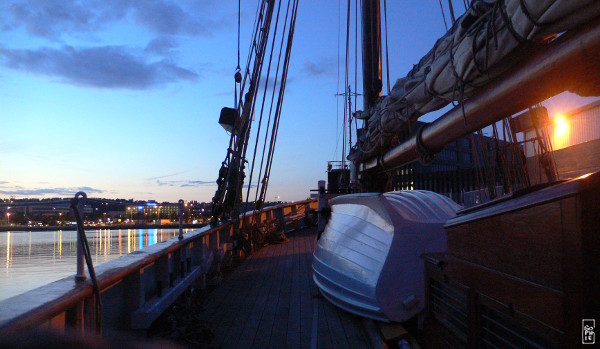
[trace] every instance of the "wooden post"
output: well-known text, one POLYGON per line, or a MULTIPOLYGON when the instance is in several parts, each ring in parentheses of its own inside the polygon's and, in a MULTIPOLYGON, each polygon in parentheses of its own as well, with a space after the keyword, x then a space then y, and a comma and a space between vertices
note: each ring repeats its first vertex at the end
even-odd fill
POLYGON ((327 206, 327 201, 325 197, 325 183, 327 183, 323 180, 320 180, 318 183, 319 194, 318 199, 318 232, 320 233, 324 231, 327 220, 324 216, 322 212, 327 206))

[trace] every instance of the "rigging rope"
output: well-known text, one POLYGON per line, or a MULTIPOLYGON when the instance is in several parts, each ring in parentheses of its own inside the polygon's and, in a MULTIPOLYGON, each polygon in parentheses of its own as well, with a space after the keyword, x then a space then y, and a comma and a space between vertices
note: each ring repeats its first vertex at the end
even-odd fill
POLYGON ((237 107, 238 115, 242 114, 238 123, 235 124, 231 135, 226 157, 222 164, 217 181, 218 187, 213 198, 213 206, 212 210, 214 219, 223 215, 238 219, 239 207, 237 203, 241 197, 241 186, 243 181, 245 164, 245 155, 253 117, 256 98, 256 91, 259 87, 262 68, 273 11, 273 1, 259 1, 252 38, 249 51, 248 61, 241 86, 239 100, 237 107), (245 95, 243 94, 248 78, 251 83, 245 95), (252 72, 249 71, 252 64, 252 72))
POLYGON ((338 22, 337 31, 338 29, 337 36, 337 77, 336 96, 335 94, 336 100, 336 136, 335 149, 333 158, 335 159, 337 156, 338 147, 339 143, 339 101, 338 97, 340 94, 340 90, 339 86, 340 82, 340 46, 341 28, 340 30, 341 24, 341 0, 338 0, 338 22))
POLYGON ((455 21, 456 21, 453 8, 452 1, 453 0, 448 0, 449 7, 449 11, 451 16, 452 23, 454 26, 455 21))
POLYGON ((387 17, 387 0, 384 0, 384 19, 385 27, 384 25, 385 31, 385 40, 386 60, 386 64, 387 84, 387 92, 389 96, 390 90, 390 86, 389 65, 389 57, 388 42, 388 38, 387 17))
MULTIPOLYGON (((269 135, 268 131, 271 124, 272 113, 273 109, 273 104, 275 96, 275 86, 272 91, 271 99, 270 103, 269 114, 265 135, 263 146, 261 161, 259 168, 260 169, 258 177, 259 179, 259 184, 263 171, 263 167, 265 158, 265 154, 267 147, 267 140, 269 135)), ((282 33, 279 50, 278 60, 276 70, 275 79, 277 80, 279 73, 280 66, 283 49, 283 45, 285 36, 282 33)), ((257 210, 257 202, 262 207, 262 202, 259 203, 259 186, 257 185, 254 202, 255 203, 253 212, 257 210)), ((288 1, 285 18, 284 25, 283 33, 285 33, 287 26, 288 19, 290 7, 290 1, 288 1)))
POLYGON ((444 11, 443 6, 441 0, 439 0, 440 7, 443 18, 443 20, 445 27, 446 31, 448 31, 447 23, 446 20, 444 11))
MULTIPOLYGON (((355 0, 355 62, 354 79, 355 85, 354 83, 355 88, 354 103, 354 111, 356 114, 357 105, 358 87, 357 83, 357 79, 358 71, 357 72, 358 52, 358 0, 355 0)), ((356 132, 358 129, 356 126, 355 128, 356 132)), ((357 142, 358 140, 358 133, 357 135, 357 142)), ((356 123, 356 117, 355 120, 355 125, 356 123)))
MULTIPOLYGON (((263 113, 266 99, 266 96, 269 84, 269 79, 271 71, 271 67, 273 55, 275 44, 276 35, 273 35, 268 65, 264 91, 262 101, 258 127, 255 144, 258 145, 261 129, 263 117, 263 113)), ((245 207, 243 214, 243 219, 246 216, 247 208, 250 192, 255 165, 255 161, 258 148, 259 147, 255 146, 253 152, 252 165, 249 179, 248 183, 249 183, 248 189, 246 194, 245 207)), ((277 33, 277 30, 279 22, 279 18, 281 6, 281 2, 279 2, 277 12, 275 23, 274 33, 277 33)), ((273 86, 274 91, 277 81, 276 79, 273 86)), ((264 149, 263 152, 264 155, 264 149)), ((260 173, 259 176, 260 179, 260 173)))
MULTIPOLYGON (((346 104, 346 98, 349 97, 349 69, 350 41, 350 30, 351 8, 351 0, 347 0, 347 5, 346 28, 346 41, 345 64, 345 83, 344 104, 346 104)), ((343 133, 342 148, 342 169, 345 169, 346 153, 346 122, 349 118, 348 112, 346 107, 344 105, 343 133)))
MULTIPOLYGON (((272 163, 278 132, 283 101, 285 91, 291 53, 293 38, 295 30, 295 26, 299 0, 294 0, 289 30, 283 69, 282 76, 282 81, 280 87, 276 110, 275 113, 276 118, 273 126, 272 139, 272 145, 269 150, 269 155, 267 159, 267 170, 265 174, 264 182, 261 188, 261 195, 260 199, 263 201, 266 195, 272 167, 272 163)), ((262 212, 261 208, 260 212, 262 212)))
POLYGON ((241 0, 238 0, 238 22, 237 51, 237 66, 236 70, 239 71, 241 70, 240 63, 240 46, 241 26, 241 0))

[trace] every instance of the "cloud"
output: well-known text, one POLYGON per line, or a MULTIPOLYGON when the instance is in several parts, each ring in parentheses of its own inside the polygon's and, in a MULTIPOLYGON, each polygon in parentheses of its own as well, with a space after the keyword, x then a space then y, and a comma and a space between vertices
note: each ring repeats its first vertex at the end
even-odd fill
POLYGON ((174 49, 178 47, 177 41, 170 37, 160 37, 152 40, 148 43, 144 51, 150 53, 158 55, 165 55, 171 53, 174 49))
POLYGON ((174 186, 175 184, 176 183, 181 181, 162 181, 158 179, 155 182, 155 184, 162 187, 163 186, 174 186))
POLYGON ((336 75, 335 66, 336 68, 336 63, 334 59, 330 58, 319 58, 316 62, 310 61, 305 62, 302 70, 306 74, 313 77, 335 77, 336 75))
POLYGON ((184 187, 188 187, 209 186, 216 185, 215 181, 192 180, 186 180, 166 181, 162 181, 158 178, 155 182, 156 185, 161 186, 167 186, 171 187, 175 186, 184 187))
POLYGON ((8 182, 6 181, 0 181, 0 185, 8 184, 8 182))
POLYGON ((168 1, 148 1, 136 3, 134 17, 137 22, 150 30, 156 33, 167 35, 176 35, 180 34, 195 35, 209 35, 212 27, 207 19, 204 23, 197 19, 196 14, 188 12, 174 2, 168 1))
POLYGON ((182 3, 166 0, 143 1, 123 0, 97 0, 87 1, 79 0, 65 1, 26 0, 5 5, 3 9, 6 14, 3 18, 3 30, 10 30, 23 26, 32 35, 58 41, 67 33, 88 33, 98 31, 108 24, 131 18, 138 24, 155 33, 162 35, 211 35, 213 30, 218 30, 219 22, 215 21, 210 17, 201 15, 210 13, 215 11, 209 11, 215 5, 208 2, 193 3, 191 8, 182 3))
POLYGON ((78 2, 72 1, 42 1, 31 0, 9 4, 6 21, 6 26, 10 29, 23 25, 30 34, 49 39, 59 39, 62 32, 89 32, 98 29, 97 15, 86 6, 78 2))
POLYGON ((10 190, 0 190, 0 194, 7 195, 30 196, 57 195, 62 196, 69 196, 74 194, 79 191, 83 191, 87 194, 98 194, 106 192, 100 189, 85 186, 83 187, 68 187, 46 188, 38 188, 30 189, 19 187, 15 187, 10 190))
POLYGON ((189 172, 189 170, 185 170, 187 171, 183 171, 170 174, 166 175, 153 177, 145 178, 145 180, 154 180, 171 177, 179 175, 185 173, 189 172))
POLYGON ((191 181, 186 181, 186 183, 180 185, 180 187, 188 187, 207 186, 216 186, 216 182, 214 181, 206 181, 198 180, 195 180, 191 181))
POLYGON ((120 46, 105 46, 86 48, 77 48, 70 46, 64 46, 60 49, 44 48, 33 50, 23 50, 5 49, 1 53, 6 59, 6 65, 10 68, 58 78, 67 83, 85 87, 106 88, 145 89, 173 82, 185 80, 190 81, 198 78, 198 74, 192 71, 165 60, 154 62, 148 62, 140 55, 134 55, 125 48, 120 46))

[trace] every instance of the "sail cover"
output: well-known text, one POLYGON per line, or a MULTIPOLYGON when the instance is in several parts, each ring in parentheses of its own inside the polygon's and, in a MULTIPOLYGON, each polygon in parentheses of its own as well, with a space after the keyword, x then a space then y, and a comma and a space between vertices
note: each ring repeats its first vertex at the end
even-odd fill
POLYGON ((551 34, 567 31, 600 15, 600 7, 595 0, 474 0, 467 12, 458 18, 450 30, 436 42, 434 46, 406 76, 397 80, 388 96, 382 98, 369 114, 367 135, 350 154, 348 159, 357 162, 364 161, 376 155, 391 144, 398 132, 408 127, 422 115, 441 108, 450 103, 460 103, 518 62, 517 56, 543 46, 551 34))

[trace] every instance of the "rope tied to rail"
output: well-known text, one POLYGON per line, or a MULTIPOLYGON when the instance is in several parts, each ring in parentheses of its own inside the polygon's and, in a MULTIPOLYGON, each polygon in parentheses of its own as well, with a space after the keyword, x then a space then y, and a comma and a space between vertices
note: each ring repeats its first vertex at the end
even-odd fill
MULTIPOLYGON (((74 212, 77 224, 78 237, 79 245, 81 246, 90 277, 91 279, 95 302, 96 320, 96 330, 98 334, 101 334, 102 322, 102 307, 99 289, 89 245, 85 233, 83 219, 83 213, 84 205, 88 195, 81 191, 76 193, 74 197, 71 201, 71 207, 74 212)), ((76 277, 78 281, 82 281, 85 279, 85 275, 82 276, 78 275, 76 277)))

